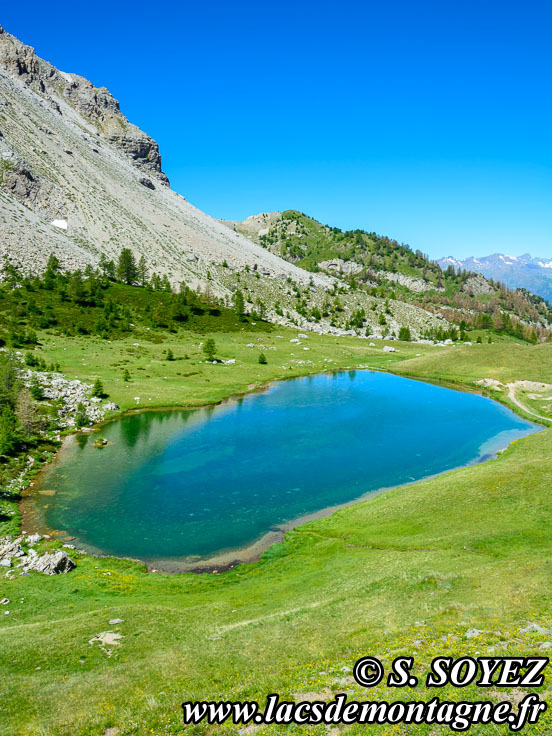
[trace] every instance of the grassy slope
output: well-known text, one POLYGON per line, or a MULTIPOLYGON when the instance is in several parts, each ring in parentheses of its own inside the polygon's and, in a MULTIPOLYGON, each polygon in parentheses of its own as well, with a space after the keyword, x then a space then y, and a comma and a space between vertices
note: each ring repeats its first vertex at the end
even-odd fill
POLYGON ((368 366, 385 370, 400 360, 443 350, 432 346, 405 343, 401 344, 374 340, 376 347, 370 348, 367 341, 354 338, 338 338, 312 333, 298 345, 289 341, 302 332, 276 326, 272 331, 264 334, 247 330, 239 332, 198 334, 183 332, 173 336, 165 333, 162 342, 149 342, 146 335, 108 342, 99 338, 66 338, 44 334, 40 354, 49 362, 59 362, 66 377, 92 381, 97 376, 101 377, 109 397, 125 409, 138 406, 135 397, 140 397, 139 406, 198 405, 221 400, 232 394, 251 390, 268 381, 341 367, 368 366), (237 364, 227 365, 204 363, 205 357, 200 346, 209 336, 215 339, 218 359, 235 359, 237 364), (382 353, 383 344, 397 345, 397 353, 382 353), (167 362, 164 351, 170 348, 177 360, 167 362), (123 372, 127 367, 132 377, 128 383, 123 382, 123 372), (259 365, 258 358, 262 351, 267 358, 267 365, 259 365))
MULTIPOLYGON (((358 656, 373 653, 388 662, 397 654, 416 654, 417 673, 424 672, 431 657, 440 654, 534 653, 545 636, 518 631, 527 621, 550 622, 551 522, 549 491, 551 429, 518 442, 496 460, 386 493, 289 533, 284 544, 271 547, 259 562, 219 575, 147 575, 139 565, 119 560, 80 557, 75 572, 54 578, 36 575, 0 582, 0 594, 10 598, 9 613, 0 620, 0 723, 5 734, 99 735, 109 727, 120 727, 120 734, 182 733, 178 703, 187 698, 264 698, 269 691, 289 695, 354 691, 359 698, 406 697, 409 693, 362 689, 340 680, 358 656), (125 637, 110 657, 87 640, 104 630, 120 631, 125 637), (485 631, 478 638, 465 638, 469 626, 485 631), (107 625, 114 616, 125 620, 120 626, 107 625)), ((237 357, 237 366, 205 366, 193 352, 200 338, 189 336, 173 352, 187 351, 191 358, 170 364, 156 359, 163 346, 150 345, 141 357, 146 372, 131 368, 133 384, 123 384, 113 363, 128 352, 131 344, 98 342, 96 355, 81 341, 56 338, 44 345, 47 356, 60 361, 67 374, 90 378, 101 375, 113 399, 125 407, 149 391, 158 403, 193 403, 216 399, 269 378, 321 368, 327 356, 344 365, 380 365, 413 375, 471 382, 479 378, 550 380, 551 345, 513 350, 510 345, 443 349, 401 344, 401 354, 390 355, 368 348, 364 342, 311 336, 305 354, 287 341, 292 333, 276 330, 287 339, 268 338, 278 349, 267 353, 269 366, 259 366, 241 340, 251 341, 248 335, 217 336, 221 357, 237 357), (289 364, 290 351, 313 360, 314 365, 280 372, 280 365, 289 364), (176 376, 188 364, 194 364, 195 376, 176 376), (399 365, 396 361, 418 353, 424 354, 399 365)), ((439 697, 486 698, 490 693, 469 688, 461 693, 439 691, 439 697)), ((441 730, 423 726, 412 729, 397 727, 372 732, 435 734, 441 730)), ((527 727, 523 733, 551 733, 548 715, 537 727, 527 727)), ((497 734, 498 727, 475 727, 471 733, 497 734)), ((294 733, 324 733, 324 729, 297 728, 294 733)), ((208 727, 187 728, 185 733, 208 733, 208 727)), ((436 694, 419 688, 415 695, 428 698, 436 694)), ((216 732, 237 733, 231 725, 216 732)), ((500 701, 504 692, 489 695, 500 701)), ((342 733, 361 733, 353 727, 342 733)))

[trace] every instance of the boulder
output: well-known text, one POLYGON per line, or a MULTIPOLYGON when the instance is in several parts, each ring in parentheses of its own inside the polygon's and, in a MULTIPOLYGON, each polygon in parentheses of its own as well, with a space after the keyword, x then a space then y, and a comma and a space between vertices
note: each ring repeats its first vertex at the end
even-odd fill
POLYGON ((139 180, 140 184, 141 184, 147 188, 152 189, 150 190, 155 190, 155 186, 151 180, 149 178, 145 177, 140 177, 139 180))
POLYGON ((43 555, 41 557, 37 557, 26 563, 25 570, 33 570, 44 574, 53 575, 65 573, 69 572, 77 566, 68 556, 63 550, 57 550, 43 555))

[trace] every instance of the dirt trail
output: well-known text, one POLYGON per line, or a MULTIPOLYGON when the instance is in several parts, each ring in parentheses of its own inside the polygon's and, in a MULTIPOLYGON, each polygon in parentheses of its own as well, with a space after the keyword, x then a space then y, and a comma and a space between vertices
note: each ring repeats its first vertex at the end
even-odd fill
POLYGON ((526 407, 522 402, 517 399, 515 394, 516 388, 524 388, 530 390, 545 390, 551 387, 547 384, 536 384, 533 382, 521 381, 517 381, 512 383, 506 384, 508 391, 508 396, 513 403, 525 412, 539 419, 550 422, 551 418, 539 414, 526 407))

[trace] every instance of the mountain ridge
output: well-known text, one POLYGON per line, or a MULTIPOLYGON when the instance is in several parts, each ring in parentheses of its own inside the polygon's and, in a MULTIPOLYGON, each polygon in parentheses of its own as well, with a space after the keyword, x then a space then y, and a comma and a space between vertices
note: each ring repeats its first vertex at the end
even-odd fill
POLYGON ((452 256, 443 257, 437 261, 444 270, 449 266, 474 271, 494 280, 500 281, 510 288, 524 288, 542 297, 552 304, 552 258, 533 257, 530 253, 525 253, 520 256, 512 256, 501 253, 495 253, 487 256, 471 256, 465 259, 459 259, 452 256))
POLYGON ((500 290, 476 274, 448 276, 421 253, 384 236, 358 230, 347 232, 317 222, 297 210, 256 215, 241 223, 215 220, 174 191, 163 171, 158 144, 121 114, 119 103, 105 87, 97 87, 79 75, 60 71, 0 26, 0 262, 4 257, 23 273, 43 273, 49 255, 54 251, 63 269, 74 271, 97 266, 102 258, 116 260, 124 248, 146 259, 149 276, 168 276, 174 290, 181 283, 215 297, 227 306, 235 293, 241 290, 247 309, 270 321, 333 334, 396 338, 401 334, 417 339, 456 339, 484 313, 489 323, 525 339, 545 339, 552 318, 538 302, 500 290))
POLYGON ((394 299, 402 299, 444 317, 450 322, 473 326, 500 326, 509 312, 521 324, 548 330, 552 321, 552 309, 540 297, 507 288, 486 278, 475 270, 456 268, 449 262, 444 269, 438 262, 432 261, 420 251, 384 236, 358 229, 349 231, 323 224, 296 209, 280 212, 263 212, 240 221, 223 221, 230 227, 254 240, 270 251, 313 272, 330 274, 353 287, 360 285, 371 293, 392 294, 394 299))
POLYGON ((174 283, 182 279, 192 284, 203 285, 210 279, 213 289, 223 292, 227 290, 218 270, 224 260, 235 269, 256 266, 270 276, 307 282, 309 275, 273 256, 196 208, 171 188, 162 168, 157 143, 131 123, 120 113, 119 104, 105 88, 97 88, 80 76, 60 71, 37 56, 34 51, 0 27, 0 225, 3 235, 0 254, 29 269, 44 267, 50 251, 56 250, 64 266, 75 268, 97 263, 101 253, 114 258, 123 246, 147 257, 153 270, 170 275, 174 283))
MULTIPOLYGON (((123 248, 131 249, 137 260, 144 255, 150 272, 168 276, 174 288, 181 282, 229 302, 235 290, 240 289, 250 310, 255 307, 271 321, 338 334, 351 331, 349 323, 351 313, 374 305, 383 310, 383 301, 342 288, 339 318, 312 318, 312 310, 321 309, 336 284, 332 275, 307 272, 199 210, 171 188, 162 170, 158 145, 123 116, 118 103, 105 88, 97 88, 79 75, 60 71, 36 55, 33 49, 0 28, 0 262, 6 258, 23 272, 42 273, 51 252, 55 252, 63 269, 73 270, 98 265, 101 256, 115 260, 123 248)), ((387 322, 387 329, 395 333, 406 324, 416 336, 426 329, 449 329, 447 321, 413 305, 397 303, 387 322)))

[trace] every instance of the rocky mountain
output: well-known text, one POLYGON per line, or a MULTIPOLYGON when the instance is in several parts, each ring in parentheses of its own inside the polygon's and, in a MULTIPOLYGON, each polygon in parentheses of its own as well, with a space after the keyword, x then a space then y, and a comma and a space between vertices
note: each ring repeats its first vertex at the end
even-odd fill
MULTIPOLYGON (((338 228, 323 224, 296 209, 282 212, 259 213, 242 221, 224 221, 228 226, 252 239, 271 252, 316 274, 325 273, 354 288, 363 289, 373 295, 390 296, 444 316, 449 322, 474 326, 501 326, 505 315, 521 324, 547 333, 552 321, 552 310, 540 297, 514 289, 504 288, 503 284, 493 282, 468 262, 464 265, 453 259, 434 262, 421 252, 387 237, 358 229, 345 232, 338 228)), ((552 269, 541 263, 543 269, 549 268, 552 276, 552 269)))
POLYGON ((207 291, 228 303, 237 288, 242 292, 249 309, 270 320, 336 334, 392 337, 408 327, 412 336, 441 338, 462 320, 484 308, 495 315, 510 311, 525 328, 544 330, 547 321, 537 305, 511 298, 479 276, 445 278, 439 266, 395 241, 362 231, 347 233, 323 225, 297 212, 260 214, 240 223, 218 221, 191 205, 184 197, 172 190, 163 171, 158 143, 127 120, 106 87, 96 87, 79 75, 58 70, 0 27, 0 271, 4 258, 24 272, 42 271, 50 253, 55 252, 63 268, 75 270, 98 264, 102 255, 115 260, 123 248, 130 248, 137 258, 145 256, 149 274, 167 275, 174 286, 183 280, 190 287, 207 291))
MULTIPOLYGON (((339 309, 332 316, 325 305, 336 287, 333 276, 307 271, 254 242, 249 237, 203 213, 172 189, 163 171, 157 142, 129 122, 121 112, 118 103, 105 87, 96 87, 79 75, 58 70, 0 27, 0 267, 5 258, 25 272, 42 270, 50 253, 54 251, 64 268, 73 269, 97 264, 102 254, 114 260, 123 248, 130 248, 137 258, 146 257, 149 273, 166 274, 174 285, 184 280, 191 287, 205 289, 228 301, 238 287, 250 306, 271 320, 338 334, 351 330, 351 314, 373 307, 383 311, 384 300, 340 286, 339 309)), ((447 329, 447 321, 413 305, 398 303, 390 307, 385 332, 397 332, 401 326, 409 326, 416 336, 426 329, 447 329)))
POLYGON ((552 304, 552 258, 536 258, 527 253, 519 257, 506 255, 499 253, 479 258, 473 256, 462 261, 451 256, 439 259, 439 263, 444 270, 451 265, 456 269, 464 269, 482 274, 486 277, 499 281, 512 288, 523 288, 542 297, 552 304))
POLYGON ((65 265, 80 266, 97 262, 101 252, 112 258, 124 247, 130 247, 137 255, 145 254, 153 270, 170 275, 172 281, 204 282, 209 270, 215 286, 223 287, 216 268, 224 261, 236 269, 255 266, 266 275, 306 282, 310 279, 304 272, 277 258, 200 211, 171 189, 162 168, 158 145, 154 140, 129 122, 119 109, 119 104, 104 87, 98 88, 76 74, 62 72, 38 57, 33 50, 0 28, 0 221, 1 231, 0 254, 31 268, 43 263, 53 249, 65 265))

